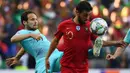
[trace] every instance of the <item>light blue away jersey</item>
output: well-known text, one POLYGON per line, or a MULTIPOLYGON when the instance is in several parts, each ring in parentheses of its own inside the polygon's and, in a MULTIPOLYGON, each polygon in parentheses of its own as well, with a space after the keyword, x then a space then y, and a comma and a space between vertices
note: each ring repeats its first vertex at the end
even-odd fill
POLYGON ((124 43, 125 42, 130 44, 130 29, 129 29, 124 39, 124 43))
POLYGON ((46 54, 49 48, 50 44, 50 43, 42 33, 41 35, 39 30, 37 30, 33 31, 24 29, 19 31, 18 30, 17 35, 20 34, 27 34, 31 33, 38 34, 39 33, 40 34, 42 38, 39 40, 37 40, 31 37, 23 40, 21 41, 20 42, 20 43, 25 50, 30 54, 37 60, 41 58, 45 57, 46 54))
MULTIPOLYGON (((47 53, 50 46, 50 43, 44 35, 40 33, 40 31, 38 29, 34 31, 24 29, 19 31, 15 34, 17 35, 22 34, 30 34, 28 33, 40 34, 42 38, 39 40, 37 40, 31 37, 23 40, 21 41, 20 42, 20 43, 24 49, 26 51, 34 57, 36 62, 36 68, 35 66, 36 70, 36 73, 45 73, 45 68, 46 70, 45 65, 45 57, 47 53)), ((50 68, 51 72, 52 71, 55 60, 61 56, 63 54, 56 49, 52 54, 49 59, 50 63, 51 70, 50 68)))

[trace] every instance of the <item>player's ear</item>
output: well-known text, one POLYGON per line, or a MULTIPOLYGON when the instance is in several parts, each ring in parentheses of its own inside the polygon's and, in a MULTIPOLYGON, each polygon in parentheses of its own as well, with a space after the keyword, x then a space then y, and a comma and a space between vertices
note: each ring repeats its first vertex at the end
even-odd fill
POLYGON ((26 25, 28 23, 25 21, 23 21, 23 24, 26 25))
POLYGON ((73 14, 76 15, 76 8, 73 9, 73 14))
POLYGON ((79 11, 77 10, 75 10, 76 15, 79 15, 79 11))

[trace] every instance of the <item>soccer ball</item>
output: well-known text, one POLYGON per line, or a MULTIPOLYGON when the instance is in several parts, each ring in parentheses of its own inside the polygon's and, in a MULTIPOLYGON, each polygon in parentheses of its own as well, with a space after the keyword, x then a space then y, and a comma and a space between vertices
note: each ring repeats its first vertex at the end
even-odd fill
POLYGON ((104 19, 100 18, 96 18, 92 20, 90 24, 90 28, 91 32, 97 35, 102 35, 106 33, 108 27, 107 23, 104 19))

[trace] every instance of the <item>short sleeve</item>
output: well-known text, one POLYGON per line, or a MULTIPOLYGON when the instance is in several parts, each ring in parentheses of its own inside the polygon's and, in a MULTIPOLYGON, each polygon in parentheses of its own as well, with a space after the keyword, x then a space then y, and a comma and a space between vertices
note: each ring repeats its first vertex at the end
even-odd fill
POLYGON ((17 31, 15 35, 25 34, 29 33, 25 30, 21 30, 17 31))
POLYGON ((124 42, 129 43, 130 43, 130 29, 129 29, 124 39, 124 42))
POLYGON ((18 35, 22 33, 21 30, 19 31, 17 31, 15 35, 18 35))
POLYGON ((58 39, 60 39, 64 33, 64 23, 61 23, 58 25, 57 32, 55 33, 55 37, 58 39))

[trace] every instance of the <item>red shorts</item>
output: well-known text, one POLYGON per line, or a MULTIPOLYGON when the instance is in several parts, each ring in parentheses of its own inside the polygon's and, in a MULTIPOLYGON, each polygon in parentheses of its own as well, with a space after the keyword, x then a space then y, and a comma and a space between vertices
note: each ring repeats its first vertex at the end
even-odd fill
POLYGON ((88 73, 88 69, 87 68, 83 69, 72 68, 72 67, 61 66, 61 73, 88 73))

